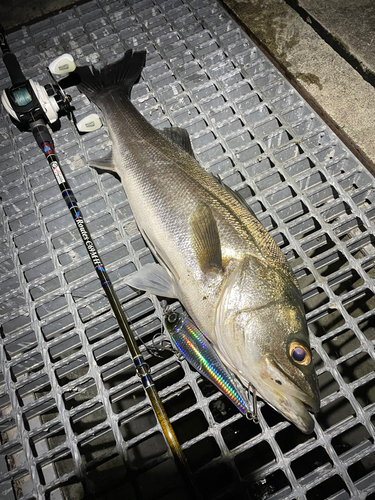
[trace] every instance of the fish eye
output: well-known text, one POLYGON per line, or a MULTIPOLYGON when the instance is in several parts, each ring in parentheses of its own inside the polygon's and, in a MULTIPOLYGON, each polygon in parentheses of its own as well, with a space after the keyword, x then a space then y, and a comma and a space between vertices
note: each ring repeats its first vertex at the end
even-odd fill
POLYGON ((293 361, 296 363, 300 365, 309 365, 312 359, 311 353, 309 348, 300 342, 296 341, 292 341, 289 347, 289 354, 293 361))

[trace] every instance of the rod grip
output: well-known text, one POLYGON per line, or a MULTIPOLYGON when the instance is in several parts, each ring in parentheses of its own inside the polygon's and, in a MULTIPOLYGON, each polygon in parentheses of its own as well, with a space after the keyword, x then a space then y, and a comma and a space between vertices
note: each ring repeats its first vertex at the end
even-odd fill
POLYGON ((22 71, 18 61, 14 53, 12 53, 7 43, 5 35, 5 31, 2 25, 0 23, 0 45, 3 55, 3 60, 9 74, 13 86, 25 83, 26 79, 22 71))
POLYGON ((12 52, 8 52, 3 55, 3 60, 8 72, 13 86, 17 86, 17 85, 25 83, 26 79, 23 73, 16 57, 12 52))

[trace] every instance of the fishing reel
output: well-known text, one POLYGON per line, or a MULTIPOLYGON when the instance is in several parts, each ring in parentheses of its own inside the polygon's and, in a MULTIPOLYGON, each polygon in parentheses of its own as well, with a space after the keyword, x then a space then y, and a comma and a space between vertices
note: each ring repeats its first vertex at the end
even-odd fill
POLYGON ((42 118, 46 123, 51 124, 55 123, 59 117, 59 113, 70 114, 71 110, 70 103, 70 96, 65 95, 61 88, 57 85, 49 84, 43 86, 31 79, 19 84, 11 87, 3 91, 1 98, 4 107, 11 117, 22 124, 28 124, 36 121, 42 118))
POLYGON ((55 75, 61 76, 73 72, 76 67, 73 58, 70 54, 64 54, 53 61, 48 68, 52 82, 43 86, 31 79, 26 80, 15 57, 11 52, 5 40, 4 31, 0 25, 0 45, 3 52, 3 59, 10 75, 13 86, 2 91, 1 100, 5 109, 13 119, 21 125, 29 128, 31 124, 35 123, 40 120, 47 124, 51 125, 58 121, 60 115, 64 114, 73 119, 75 125, 80 132, 88 132, 96 130, 102 126, 101 120, 97 114, 93 113, 83 118, 77 123, 74 118, 71 102, 71 97, 65 93, 56 80, 55 75))

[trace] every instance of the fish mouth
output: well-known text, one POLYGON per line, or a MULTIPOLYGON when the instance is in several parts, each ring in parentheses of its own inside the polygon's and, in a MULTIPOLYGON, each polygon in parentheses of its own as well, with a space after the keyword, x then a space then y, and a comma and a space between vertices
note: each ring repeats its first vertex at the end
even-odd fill
POLYGON ((273 407, 289 420, 295 424, 301 431, 307 434, 312 433, 314 426, 314 421, 310 413, 315 413, 319 411, 320 403, 315 377, 313 375, 308 383, 304 383, 302 388, 286 373, 275 359, 270 355, 265 355, 262 360, 261 379, 262 377, 262 388, 259 387, 259 394, 273 407))

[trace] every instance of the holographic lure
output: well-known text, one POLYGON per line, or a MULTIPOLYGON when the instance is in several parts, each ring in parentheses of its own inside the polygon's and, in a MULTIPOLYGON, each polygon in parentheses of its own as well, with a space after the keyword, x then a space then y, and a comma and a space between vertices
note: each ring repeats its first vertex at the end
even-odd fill
POLYGON ((239 410, 243 414, 248 418, 257 421, 256 404, 256 400, 255 393, 253 393, 253 401, 254 411, 250 410, 245 392, 240 383, 236 381, 234 376, 230 371, 223 363, 206 337, 189 317, 186 313, 180 314, 176 312, 167 312, 165 316, 165 323, 173 342, 184 357, 197 371, 213 383, 224 395, 228 397, 239 410))

